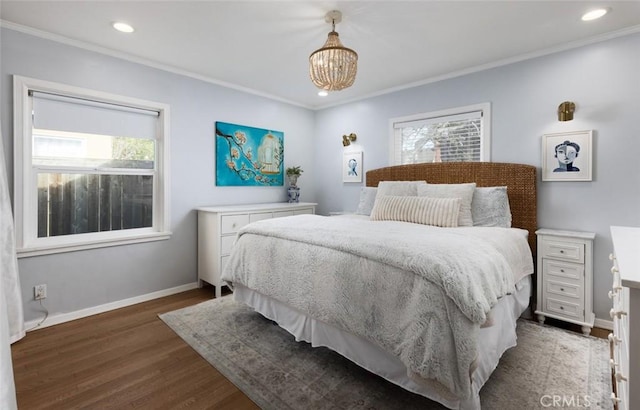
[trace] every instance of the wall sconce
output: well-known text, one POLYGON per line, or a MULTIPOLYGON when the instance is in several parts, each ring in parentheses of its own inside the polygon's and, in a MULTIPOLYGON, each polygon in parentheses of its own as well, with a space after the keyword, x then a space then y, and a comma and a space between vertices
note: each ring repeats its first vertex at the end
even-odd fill
POLYGON ((357 137, 355 133, 351 133, 351 134, 342 136, 342 142, 344 147, 349 146, 351 143, 356 141, 357 137))
POLYGON ((575 109, 575 103, 569 101, 565 101, 559 105, 557 113, 558 113, 558 121, 569 121, 573 120, 573 117, 575 109))

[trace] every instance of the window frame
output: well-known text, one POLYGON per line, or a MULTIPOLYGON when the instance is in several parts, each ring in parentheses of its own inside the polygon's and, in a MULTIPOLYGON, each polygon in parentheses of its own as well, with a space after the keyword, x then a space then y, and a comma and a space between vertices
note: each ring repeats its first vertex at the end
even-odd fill
POLYGON ((389 119, 389 165, 402 165, 395 162, 396 156, 396 142, 397 138, 395 124, 404 122, 425 121, 429 121, 441 117, 448 117, 467 114, 473 112, 481 111, 482 123, 481 145, 480 154, 480 162, 490 162, 491 150, 491 104, 488 102, 435 111, 394 118, 389 119))
MULTIPOLYGON (((14 75, 13 80, 14 102, 14 216, 17 254, 19 258, 152 241, 165 240, 170 238, 170 168, 169 153, 170 107, 166 104, 129 97, 52 82, 14 75), (57 94, 159 112, 158 120, 153 186, 153 206, 152 227, 65 235, 42 238, 37 238, 37 172, 32 163, 32 115, 33 111, 32 100, 29 95, 30 90, 57 94)), ((64 170, 63 165, 55 169, 64 170)), ((124 174, 121 169, 117 174, 124 174)))

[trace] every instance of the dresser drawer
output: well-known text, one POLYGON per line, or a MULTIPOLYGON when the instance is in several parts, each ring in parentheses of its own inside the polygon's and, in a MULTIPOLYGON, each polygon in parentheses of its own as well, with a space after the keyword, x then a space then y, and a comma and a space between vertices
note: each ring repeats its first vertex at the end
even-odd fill
POLYGON ((240 228, 249 223, 249 214, 243 214, 241 215, 225 215, 221 216, 221 233, 223 234, 236 233, 240 228))
POLYGON ((278 212, 273 212, 273 217, 276 218, 281 217, 292 216, 294 215, 294 211, 276 211, 278 212))
POLYGON ((574 262, 579 263, 584 263, 584 244, 575 242, 547 240, 543 241, 542 258, 552 258, 574 262))
POLYGON ((220 269, 220 274, 221 276, 224 271, 224 269, 230 257, 229 255, 225 256, 221 257, 220 261, 220 265, 221 271, 220 269))
POLYGON ((559 298, 546 297, 545 304, 546 311, 559 315, 578 320, 583 320, 583 308, 582 304, 574 303, 563 300, 559 298))
POLYGON ((220 251, 221 255, 228 255, 230 252, 232 248, 235 241, 236 237, 235 235, 227 235, 229 236, 225 236, 221 237, 220 244, 220 251))
POLYGON ((250 214, 249 219, 250 222, 254 222, 267 219, 271 219, 273 216, 272 212, 262 212, 264 213, 260 213, 250 214))
POLYGON ((294 215, 309 214, 313 214, 313 208, 305 208, 307 209, 302 209, 296 210, 294 211, 294 215))
POLYGON ((568 281, 572 283, 582 283, 584 275, 584 265, 557 261, 550 259, 543 259, 543 266, 545 277, 552 276, 559 278, 563 278, 564 281, 568 281))
POLYGON ((563 297, 567 297, 575 299, 579 302, 582 298, 583 291, 582 286, 574 284, 560 282, 549 280, 544 283, 546 283, 546 293, 556 295, 563 297))

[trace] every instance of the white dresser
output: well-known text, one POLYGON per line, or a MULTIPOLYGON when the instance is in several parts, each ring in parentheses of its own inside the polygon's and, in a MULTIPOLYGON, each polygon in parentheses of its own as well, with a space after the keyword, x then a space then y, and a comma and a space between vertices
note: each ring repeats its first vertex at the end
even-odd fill
POLYGON ((537 309, 535 313, 540 323, 544 323, 545 317, 549 317, 580 325, 584 334, 589 335, 594 325, 595 317, 592 306, 593 250, 594 233, 547 229, 540 229, 536 231, 537 237, 537 309))
POLYGON ((202 286, 202 280, 214 286, 216 298, 220 297, 222 284, 221 277, 222 269, 229 255, 239 229, 245 225, 259 220, 303 214, 314 214, 316 203, 271 203, 219 206, 197 208, 198 214, 198 277, 200 286, 202 286))
POLYGON ((632 410, 640 408, 640 228, 611 226, 614 254, 610 255, 613 261, 612 274, 612 290, 608 293, 613 303, 610 314, 614 324, 613 333, 609 335, 612 356, 611 363, 614 382, 612 398, 617 409, 632 410))

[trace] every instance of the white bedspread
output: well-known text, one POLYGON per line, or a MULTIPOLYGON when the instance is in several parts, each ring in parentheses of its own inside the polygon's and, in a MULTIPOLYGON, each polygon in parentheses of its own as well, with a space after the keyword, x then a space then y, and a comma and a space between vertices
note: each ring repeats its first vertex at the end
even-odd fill
POLYGON ((476 336, 489 311, 499 298, 512 291, 515 282, 533 271, 532 257, 523 230, 499 228, 441 228, 398 222, 302 215, 262 221, 248 225, 241 230, 223 274, 223 279, 232 284, 236 282, 281 301, 310 316, 370 340, 398 357, 413 374, 423 378, 436 380, 457 397, 465 399, 470 393, 470 375, 476 355, 476 336))

